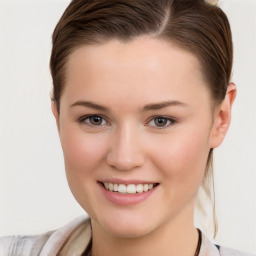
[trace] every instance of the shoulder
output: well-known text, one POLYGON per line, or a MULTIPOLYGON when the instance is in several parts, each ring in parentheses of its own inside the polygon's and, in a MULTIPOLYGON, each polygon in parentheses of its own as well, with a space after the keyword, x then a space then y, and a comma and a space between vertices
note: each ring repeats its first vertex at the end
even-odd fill
POLYGON ((3 256, 39 256, 37 255, 43 256, 50 255, 52 256, 57 255, 60 250, 63 246, 63 244, 67 242, 72 236, 74 232, 88 232, 88 241, 90 236, 90 223, 89 219, 83 216, 76 219, 59 229, 45 233, 40 235, 30 236, 14 236, 4 237, 0 238, 0 255, 3 256))
POLYGON ((237 250, 232 249, 221 246, 215 245, 203 232, 202 238, 202 242, 199 256, 256 256, 256 255, 249 254, 241 252, 237 250))
POLYGON ((220 247, 220 255, 223 256, 256 256, 254 255, 245 253, 237 250, 224 247, 220 247))
POLYGON ((26 255, 38 255, 39 253, 42 249, 44 245, 51 235, 51 232, 48 232, 48 233, 40 235, 34 236, 14 236, 4 237, 0 238, 0 255, 6 256, 10 256, 15 255, 15 256, 26 255))

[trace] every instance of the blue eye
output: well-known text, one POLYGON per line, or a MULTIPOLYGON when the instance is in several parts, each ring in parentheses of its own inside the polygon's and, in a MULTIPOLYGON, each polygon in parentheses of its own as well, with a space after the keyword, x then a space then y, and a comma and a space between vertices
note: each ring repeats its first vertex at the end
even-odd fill
POLYGON ((96 126, 103 126, 107 124, 106 120, 102 117, 98 115, 92 115, 84 117, 83 117, 80 119, 79 120, 80 123, 86 123, 87 125, 95 127, 96 126))
POLYGON ((175 120, 173 119, 160 116, 153 118, 148 124, 151 126, 159 128, 164 128, 169 127, 169 126, 174 124, 175 122, 175 120))

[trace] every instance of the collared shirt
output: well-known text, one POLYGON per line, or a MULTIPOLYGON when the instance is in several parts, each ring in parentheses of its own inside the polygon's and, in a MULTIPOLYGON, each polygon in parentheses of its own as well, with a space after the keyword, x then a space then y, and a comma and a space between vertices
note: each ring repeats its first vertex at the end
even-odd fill
MULTIPOLYGON (((36 236, 13 236, 0 238, 0 255, 3 256, 82 256, 87 247, 90 246, 91 236, 91 228, 90 219, 83 216, 76 219, 60 229, 36 236)), ((199 256, 254 256, 247 254, 241 252, 223 247, 218 248, 202 233, 202 242, 199 256)))

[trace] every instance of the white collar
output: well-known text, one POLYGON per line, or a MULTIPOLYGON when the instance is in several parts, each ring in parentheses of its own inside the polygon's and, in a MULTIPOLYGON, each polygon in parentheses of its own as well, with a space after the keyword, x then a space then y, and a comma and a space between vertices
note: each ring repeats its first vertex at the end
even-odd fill
MULTIPOLYGON (((42 250, 39 256, 55 256, 60 255, 71 256, 81 256, 84 251, 89 243, 91 239, 91 226, 89 217, 82 216, 74 220, 65 226, 55 231, 50 237, 47 241, 42 250)), ((199 256, 220 256, 220 253, 216 246, 202 233, 202 241, 199 256)))

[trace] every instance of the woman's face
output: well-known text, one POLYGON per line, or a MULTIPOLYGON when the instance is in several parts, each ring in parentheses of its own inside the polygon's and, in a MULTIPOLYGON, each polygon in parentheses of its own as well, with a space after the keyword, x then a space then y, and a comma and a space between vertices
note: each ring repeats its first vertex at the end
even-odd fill
POLYGON ((212 146, 211 131, 213 117, 210 93, 203 78, 198 60, 194 55, 160 39, 142 37, 127 43, 113 40, 101 45, 83 46, 76 50, 70 57, 66 67, 67 79, 60 103, 60 116, 56 115, 59 128, 59 133, 64 155, 68 183, 75 198, 91 217, 94 225, 108 233, 121 237, 136 237, 145 235, 170 225, 192 225, 193 221, 194 200, 204 175, 208 154, 212 146), (120 192, 109 191, 114 189, 120 192))

